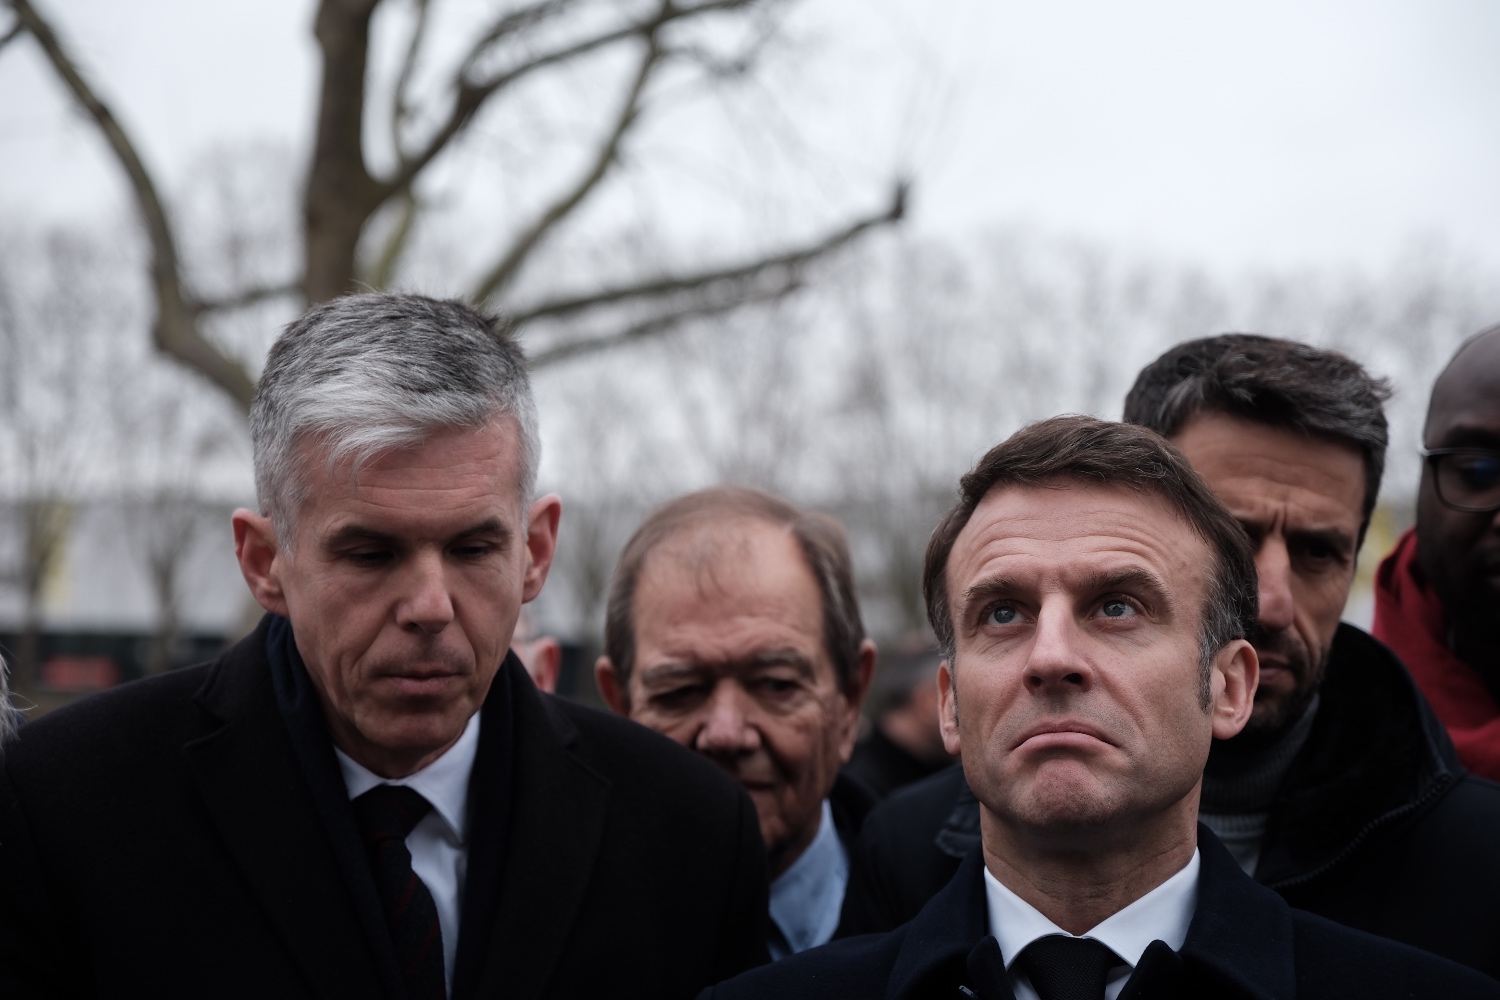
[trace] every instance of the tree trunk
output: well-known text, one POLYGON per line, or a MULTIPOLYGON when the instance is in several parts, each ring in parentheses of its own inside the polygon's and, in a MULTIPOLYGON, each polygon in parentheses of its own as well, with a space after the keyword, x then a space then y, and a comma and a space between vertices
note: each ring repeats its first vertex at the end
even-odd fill
POLYGON ((306 263, 303 292, 310 303, 323 302, 354 289, 356 250, 364 225, 383 199, 382 189, 366 170, 362 146, 366 65, 371 16, 379 0, 324 0, 317 14, 315 34, 323 56, 323 74, 314 149, 305 194, 304 206, 306 263))

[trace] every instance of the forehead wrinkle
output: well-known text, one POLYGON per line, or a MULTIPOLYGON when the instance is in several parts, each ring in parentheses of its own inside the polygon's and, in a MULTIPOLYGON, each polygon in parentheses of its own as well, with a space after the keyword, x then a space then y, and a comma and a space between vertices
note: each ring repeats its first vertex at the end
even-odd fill
POLYGON ((648 555, 642 576, 646 576, 655 563, 657 570, 667 569, 659 563, 666 563, 686 577, 692 578, 697 598, 706 602, 717 596, 727 595, 729 588, 719 574, 736 562, 732 557, 737 555, 747 561, 755 552, 756 548, 752 533, 755 527, 763 525, 773 529, 782 527, 756 518, 736 517, 726 521, 699 519, 684 525, 660 542, 648 555))

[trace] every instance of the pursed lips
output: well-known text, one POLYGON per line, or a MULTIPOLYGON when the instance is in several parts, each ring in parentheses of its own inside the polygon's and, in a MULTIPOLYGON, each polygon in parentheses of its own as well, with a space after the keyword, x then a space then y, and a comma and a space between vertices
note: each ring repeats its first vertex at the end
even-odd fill
POLYGON ((1039 743, 1060 746, 1080 746, 1091 740, 1112 746, 1116 745, 1101 729, 1089 723, 1079 720, 1066 720, 1051 720, 1036 724, 1025 731, 1011 749, 1017 749, 1035 740, 1039 743))

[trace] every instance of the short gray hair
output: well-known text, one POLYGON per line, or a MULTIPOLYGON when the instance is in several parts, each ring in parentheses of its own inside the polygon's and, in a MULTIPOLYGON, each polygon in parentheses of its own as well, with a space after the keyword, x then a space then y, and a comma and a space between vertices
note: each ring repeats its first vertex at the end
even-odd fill
POLYGON ((299 447, 311 435, 327 445, 329 466, 351 458, 355 469, 382 452, 417 445, 442 428, 481 428, 499 416, 514 417, 519 427, 521 448, 520 499, 524 503, 533 493, 540 452, 536 413, 525 356, 497 319, 460 302, 409 294, 377 293, 345 296, 313 308, 287 328, 272 347, 249 412, 258 502, 263 514, 271 518, 283 548, 292 543, 296 512, 308 493, 299 447))

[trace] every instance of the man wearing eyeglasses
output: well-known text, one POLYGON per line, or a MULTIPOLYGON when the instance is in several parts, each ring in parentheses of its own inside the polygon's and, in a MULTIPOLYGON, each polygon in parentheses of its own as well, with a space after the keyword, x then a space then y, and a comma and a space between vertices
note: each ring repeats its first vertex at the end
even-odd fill
POLYGON ((1477 334, 1461 347, 1434 385, 1424 432, 1424 461, 1415 528, 1406 533, 1378 570, 1374 632, 1400 654, 1449 733, 1465 766, 1473 773, 1500 781, 1500 582, 1500 325, 1477 334))

